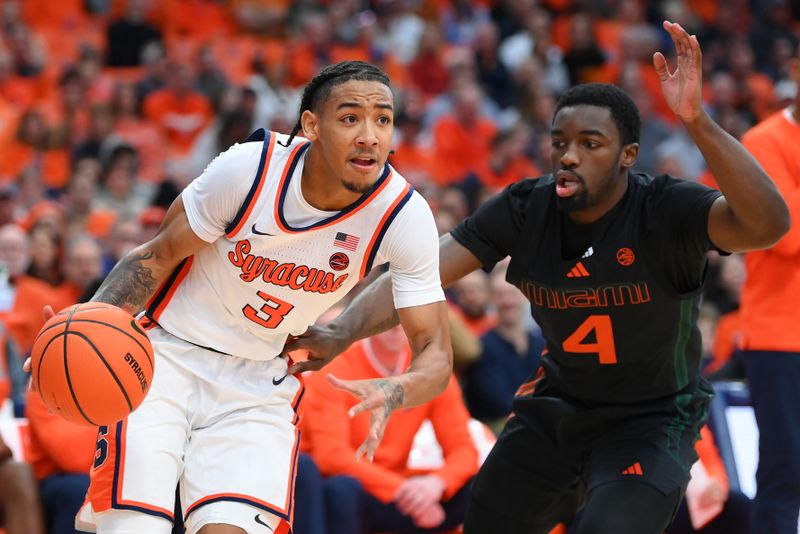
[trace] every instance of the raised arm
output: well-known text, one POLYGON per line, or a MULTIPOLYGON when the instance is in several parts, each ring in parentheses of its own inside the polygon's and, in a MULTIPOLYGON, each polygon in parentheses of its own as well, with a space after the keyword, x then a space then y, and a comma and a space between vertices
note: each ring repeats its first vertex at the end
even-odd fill
POLYGON ((701 91, 702 85, 702 56, 697 36, 690 36, 680 25, 665 21, 663 26, 670 35, 677 49, 677 69, 671 74, 663 54, 656 53, 653 59, 667 103, 680 119, 697 145, 718 182, 724 195, 715 201, 709 213, 708 231, 711 241, 720 249, 731 252, 767 247, 778 241, 789 229, 789 215, 787 206, 774 184, 759 164, 738 141, 728 134, 708 116, 702 107, 701 91))
POLYGON ((189 224, 180 195, 170 207, 158 234, 151 240, 135 248, 120 260, 108 275, 91 300, 108 303, 122 308, 134 315, 142 310, 149 299, 182 260, 195 253, 207 244, 194 233, 189 224))

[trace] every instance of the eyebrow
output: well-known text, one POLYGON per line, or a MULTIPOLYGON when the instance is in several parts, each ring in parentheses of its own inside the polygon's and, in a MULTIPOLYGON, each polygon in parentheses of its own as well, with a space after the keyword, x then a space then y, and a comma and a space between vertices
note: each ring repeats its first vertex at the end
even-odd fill
MULTIPOLYGON (((336 112, 343 108, 361 108, 365 107, 361 104, 356 102, 341 102, 336 108, 336 112)), ((392 105, 387 103, 379 103, 374 106, 380 109, 385 109, 393 111, 392 105)))
MULTIPOLYGON (((585 129, 578 132, 582 135, 592 135, 607 138, 609 137, 601 131, 596 129, 585 129)), ((552 129, 550 133, 553 135, 562 135, 564 134, 563 130, 557 129, 552 129)))

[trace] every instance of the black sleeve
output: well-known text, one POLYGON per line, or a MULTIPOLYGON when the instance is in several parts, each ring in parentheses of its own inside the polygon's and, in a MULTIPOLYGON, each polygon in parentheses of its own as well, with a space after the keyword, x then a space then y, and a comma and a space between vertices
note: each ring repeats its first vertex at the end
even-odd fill
POLYGON ((705 269, 705 254, 710 250, 715 248, 708 234, 708 219, 711 205, 723 194, 700 183, 663 176, 655 179, 656 189, 654 199, 658 206, 650 212, 655 216, 650 226, 652 239, 648 241, 655 246, 654 253, 665 270, 669 280, 679 293, 690 293, 697 290, 702 286, 705 269))
POLYGON ((509 186, 497 195, 489 199, 472 214, 451 231, 452 237, 478 258, 486 269, 490 269, 497 263, 513 252, 525 219, 529 198, 537 179, 527 179, 509 186))

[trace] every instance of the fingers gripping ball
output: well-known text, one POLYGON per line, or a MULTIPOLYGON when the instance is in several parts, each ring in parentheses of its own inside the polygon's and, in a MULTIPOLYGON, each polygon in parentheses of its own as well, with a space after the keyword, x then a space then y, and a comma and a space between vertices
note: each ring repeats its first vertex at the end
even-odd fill
POLYGON ((49 320, 39 333, 32 348, 31 361, 33 382, 41 397, 50 410, 71 422, 96 426, 113 424, 122 419, 139 406, 148 392, 153 376, 153 349, 148 337, 133 317, 118 307, 103 303, 90 302, 71 306, 61 311, 49 320))

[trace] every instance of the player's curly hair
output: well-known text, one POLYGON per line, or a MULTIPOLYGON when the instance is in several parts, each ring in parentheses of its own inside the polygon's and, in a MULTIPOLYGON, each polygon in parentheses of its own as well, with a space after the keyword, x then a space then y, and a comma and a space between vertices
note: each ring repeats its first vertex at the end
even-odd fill
POLYGON ((307 110, 314 111, 320 102, 326 99, 334 86, 353 80, 366 81, 376 81, 390 87, 390 80, 387 74, 379 68, 369 63, 361 61, 343 61, 326 67, 314 76, 304 89, 297 121, 285 145, 289 146, 293 139, 302 128, 301 119, 303 112, 307 110))
POLYGON ((588 105, 608 108, 620 133, 621 144, 625 145, 639 142, 641 126, 641 120, 638 109, 629 95, 624 91, 615 85, 599 83, 589 83, 574 86, 561 96, 557 102, 553 116, 554 121, 557 114, 562 108, 580 105, 588 105))

